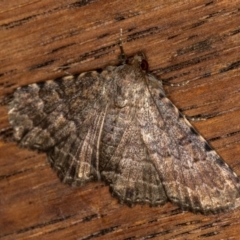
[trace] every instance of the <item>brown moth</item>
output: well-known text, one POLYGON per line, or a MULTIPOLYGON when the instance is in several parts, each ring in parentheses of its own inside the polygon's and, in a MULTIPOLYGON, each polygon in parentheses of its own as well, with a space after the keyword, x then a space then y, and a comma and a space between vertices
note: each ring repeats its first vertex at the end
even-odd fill
POLYGON ((19 88, 15 91, 13 100, 9 103, 9 120, 14 130, 14 137, 20 146, 45 152, 49 162, 62 181, 73 186, 82 186, 93 180, 105 180, 110 186, 112 192, 122 202, 132 205, 139 203, 148 203, 152 205, 162 205, 168 201, 178 205, 184 210, 205 213, 217 213, 231 208, 235 208, 240 196, 240 186, 238 177, 222 159, 195 130, 188 121, 165 95, 161 81, 147 71, 148 66, 144 53, 139 53, 132 57, 126 58, 120 43, 121 55, 121 64, 117 66, 108 66, 101 71, 86 72, 75 76, 66 76, 62 78, 34 84, 19 88))

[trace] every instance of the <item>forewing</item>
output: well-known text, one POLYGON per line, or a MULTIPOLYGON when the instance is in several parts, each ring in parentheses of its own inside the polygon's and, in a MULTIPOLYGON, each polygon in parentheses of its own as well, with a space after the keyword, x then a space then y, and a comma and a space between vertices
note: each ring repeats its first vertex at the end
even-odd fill
POLYGON ((59 176, 63 181, 73 185, 82 185, 93 178, 99 178, 98 165, 98 140, 100 136, 108 101, 106 92, 104 90, 109 81, 106 76, 110 74, 105 71, 100 74, 93 72, 84 73, 78 76, 68 76, 61 79, 47 81, 43 83, 34 84, 17 89, 14 94, 14 98, 9 105, 9 120, 14 130, 14 138, 18 141, 21 146, 46 152, 49 160, 52 166, 57 172, 59 176))
MULTIPOLYGON (((151 205, 163 205, 167 200, 159 175, 154 165, 150 160, 149 154, 141 136, 141 129, 136 117, 136 116, 140 110, 139 107, 134 105, 119 109, 119 110, 114 109, 108 112, 112 112, 115 114, 109 114, 106 118, 105 127, 103 130, 103 135, 101 148, 103 148, 104 159, 101 159, 101 175, 106 181, 110 183, 110 187, 113 194, 117 196, 121 202, 124 202, 130 205, 133 205, 137 203, 148 203, 151 205)), ((144 99, 143 95, 140 99, 144 99)))
POLYGON ((152 100, 149 106, 145 109, 145 113, 141 117, 141 126, 143 139, 149 153, 151 160, 158 172, 167 196, 170 201, 179 205, 183 209, 206 213, 210 212, 215 213, 225 209, 234 208, 236 199, 239 198, 240 192, 239 180, 237 176, 213 149, 209 145, 194 129, 187 120, 171 102, 165 95, 163 89, 156 82, 153 76, 149 75, 149 85, 148 87, 152 100))

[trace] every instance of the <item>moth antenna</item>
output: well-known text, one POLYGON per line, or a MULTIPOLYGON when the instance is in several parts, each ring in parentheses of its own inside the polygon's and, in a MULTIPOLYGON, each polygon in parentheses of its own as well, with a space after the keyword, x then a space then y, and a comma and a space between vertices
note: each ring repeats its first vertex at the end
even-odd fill
POLYGON ((120 32, 119 43, 120 53, 119 60, 121 64, 125 64, 127 59, 127 58, 124 51, 123 47, 122 34, 123 33, 122 28, 120 28, 120 32))

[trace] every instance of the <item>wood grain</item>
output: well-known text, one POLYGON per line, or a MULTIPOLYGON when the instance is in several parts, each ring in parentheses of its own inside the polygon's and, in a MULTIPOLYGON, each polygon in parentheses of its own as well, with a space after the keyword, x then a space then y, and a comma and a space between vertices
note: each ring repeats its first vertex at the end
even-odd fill
POLYGON ((17 87, 66 75, 67 73, 77 73, 107 66, 118 64, 119 49, 117 45, 119 37, 119 29, 123 29, 124 50, 129 55, 143 50, 147 56, 151 72, 166 83, 181 83, 183 86, 176 87, 164 86, 169 97, 184 114, 190 117, 206 118, 192 123, 240 177, 240 10, 240 0, 230 1, 226 0, 168 1, 160 0, 144 1, 70 0, 61 1, 47 0, 0 1, 0 61, 1 65, 0 78, 0 157, 0 239, 169 239, 240 239, 240 209, 217 215, 204 216, 181 211, 170 203, 160 207, 152 207, 138 205, 132 208, 120 204, 110 195, 108 186, 101 182, 92 183, 82 188, 73 189, 61 183, 47 163, 45 155, 19 148, 11 140, 5 98, 17 87))

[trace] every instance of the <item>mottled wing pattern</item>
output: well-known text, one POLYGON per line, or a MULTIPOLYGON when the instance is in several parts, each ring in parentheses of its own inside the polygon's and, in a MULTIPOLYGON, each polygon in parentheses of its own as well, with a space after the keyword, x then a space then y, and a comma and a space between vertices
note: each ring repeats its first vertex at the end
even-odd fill
MULTIPOLYGON (((148 152, 141 135, 141 126, 136 120, 136 110, 140 110, 133 107, 134 111, 131 112, 132 108, 128 110, 124 109, 118 114, 126 117, 122 124, 126 123, 127 127, 124 128, 124 132, 120 136, 119 142, 109 161, 102 159, 101 166, 102 171, 101 174, 105 180, 110 183, 111 191, 119 198, 121 202, 125 202, 129 205, 133 205, 137 203, 148 203, 151 205, 162 205, 168 200, 162 185, 160 177, 151 161, 150 160, 148 152), (129 115, 132 117, 127 121, 129 115)), ((111 138, 119 138, 114 131, 111 138)), ((113 143, 110 140, 108 144, 113 143)))
POLYGON ((104 120, 108 101, 104 89, 109 81, 105 76, 110 76, 106 71, 100 74, 94 71, 82 74, 78 76, 68 76, 60 79, 52 80, 19 88, 15 91, 13 100, 9 106, 9 120, 14 130, 14 138, 18 141, 21 146, 46 152, 50 163, 57 172, 61 180, 72 185, 82 185, 94 178, 99 178, 98 161, 98 148, 99 138, 104 120))
MULTIPOLYGON (((20 88, 15 91, 13 100, 9 105, 9 120, 14 130, 14 136, 21 146, 46 152, 49 162, 56 171, 61 180, 71 185, 83 185, 90 180, 103 178, 109 183, 112 191, 121 201, 132 205, 136 203, 148 203, 152 205, 162 205, 168 200, 178 205, 183 209, 205 213, 216 213, 236 206, 236 200, 240 198, 240 186, 238 177, 211 147, 194 129, 186 119, 165 95, 161 82, 152 75, 146 73, 148 65, 143 54, 139 53, 117 67, 109 66, 99 74, 95 71, 36 84, 20 88)), ((123 50, 120 46, 123 55, 123 50)))
MULTIPOLYGON (((151 161, 145 144, 142 137, 140 120, 146 112, 144 111, 149 105, 150 95, 143 77, 146 74, 139 69, 131 66, 131 60, 129 60, 129 65, 123 65, 116 69, 114 81, 115 90, 113 94, 113 104, 109 106, 104 125, 101 140, 101 154, 100 167, 101 175, 110 185, 112 192, 123 202, 133 205, 136 203, 148 203, 152 205, 157 205, 164 204, 167 200, 159 175, 151 161)), ((134 56, 133 62, 138 63, 138 56, 134 56)))
POLYGON ((210 212, 215 213, 229 208, 233 208, 235 203, 236 199, 240 197, 240 187, 238 177, 213 149, 209 145, 194 129, 187 120, 171 102, 165 95, 163 89, 156 84, 157 80, 150 74, 149 79, 148 87, 154 102, 150 108, 145 109, 149 116, 141 128, 143 138, 152 162, 158 172, 167 196, 170 201, 179 205, 183 209, 206 213, 210 212), (146 128, 147 123, 149 127, 146 128))

